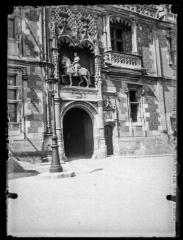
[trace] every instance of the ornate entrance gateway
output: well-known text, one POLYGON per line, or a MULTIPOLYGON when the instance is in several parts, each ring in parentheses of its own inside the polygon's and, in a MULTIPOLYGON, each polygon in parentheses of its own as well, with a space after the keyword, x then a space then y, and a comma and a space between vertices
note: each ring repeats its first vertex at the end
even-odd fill
POLYGON ((68 157, 91 157, 93 153, 93 126, 91 118, 85 110, 78 108, 71 108, 65 115, 63 121, 64 144, 65 151, 65 155, 68 157))

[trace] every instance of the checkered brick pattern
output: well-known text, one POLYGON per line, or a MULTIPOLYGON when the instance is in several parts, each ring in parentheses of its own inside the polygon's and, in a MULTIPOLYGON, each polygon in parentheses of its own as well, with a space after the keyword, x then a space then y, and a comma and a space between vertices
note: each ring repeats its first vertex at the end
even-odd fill
POLYGON ((144 67, 150 72, 152 71, 153 67, 152 53, 150 49, 151 48, 143 47, 142 48, 143 62, 144 67))
POLYGON ((138 48, 138 49, 141 53, 141 50, 142 46, 147 47, 149 47, 149 44, 152 43, 153 38, 152 37, 152 33, 149 28, 150 27, 144 24, 140 24, 139 26, 138 24, 137 32, 138 48))
POLYGON ((155 101, 155 98, 151 96, 146 96, 145 101, 147 105, 148 103, 148 108, 144 109, 146 110, 144 111, 149 113, 149 117, 146 116, 146 121, 148 122, 149 128, 150 131, 154 131, 152 130, 158 131, 158 126, 160 126, 159 116, 160 118, 160 116, 158 112, 158 105, 155 101))
POLYGON ((34 74, 30 74, 28 77, 28 87, 31 88, 38 89, 42 90, 42 85, 39 84, 39 82, 42 82, 40 75, 34 74))
POLYGON ((149 26, 148 26, 144 24, 139 24, 137 30, 137 37, 138 45, 137 43, 138 51, 138 52, 142 55, 143 59, 142 58, 144 67, 149 71, 147 72, 154 72, 154 61, 152 52, 151 47, 153 43, 153 37, 152 32, 149 26))
POLYGON ((30 127, 28 129, 28 133, 42 133, 43 131, 42 126, 43 128, 43 122, 41 121, 30 121, 30 127))
POLYGON ((171 112, 175 111, 176 107, 176 100, 175 87, 171 86, 167 86, 163 89, 165 89, 165 95, 166 107, 167 113, 173 113, 171 112))

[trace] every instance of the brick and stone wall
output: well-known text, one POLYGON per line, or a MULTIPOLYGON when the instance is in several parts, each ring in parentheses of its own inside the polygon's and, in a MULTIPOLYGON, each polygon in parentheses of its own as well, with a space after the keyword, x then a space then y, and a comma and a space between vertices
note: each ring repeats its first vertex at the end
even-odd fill
MULTIPOLYGON (((42 154, 43 134, 44 130, 43 113, 43 79, 40 67, 32 65, 26 67, 27 71, 27 76, 22 82, 22 93, 23 91, 22 100, 22 106, 24 109, 24 115, 23 117, 24 121, 22 123, 19 135, 21 135, 21 138, 16 136, 11 137, 10 146, 12 150, 20 156, 22 155, 24 156, 41 156, 42 154)), ((9 129, 10 133, 15 129, 9 129)))
MULTIPOLYGON (((105 91, 110 91, 111 89, 117 93, 116 99, 118 103, 117 105, 119 130, 120 135, 119 142, 120 154, 155 154, 170 153, 170 149, 167 143, 167 136, 161 135, 162 125, 162 116, 163 112, 161 112, 160 104, 163 104, 163 95, 159 98, 158 91, 157 83, 157 79, 142 78, 132 79, 123 76, 117 77, 105 76, 104 81, 104 87, 105 91), (143 97, 142 108, 142 124, 138 126, 133 126, 130 122, 129 110, 128 95, 124 91, 128 86, 128 84, 141 84, 145 89, 145 93, 143 97)), ((170 94, 173 93, 172 87, 171 89, 167 89, 166 98, 170 97, 170 94)), ((172 102, 169 104, 167 99, 166 104, 169 105, 168 109, 171 108, 172 102)), ((162 92, 159 94, 164 94, 162 92)))
POLYGON ((25 57, 32 58, 39 60, 40 58, 41 51, 42 45, 42 35, 41 30, 42 32, 41 25, 41 8, 37 7, 24 7, 22 13, 22 37, 23 43, 22 41, 23 47, 23 54, 21 54, 25 57))
MULTIPOLYGON (((177 78, 176 77, 176 71, 174 63, 172 61, 173 59, 170 60, 170 53, 168 49, 168 45, 167 41, 168 31, 163 29, 158 31, 160 46, 160 53, 162 68, 162 73, 163 77, 173 79, 177 78)), ((172 41, 172 50, 175 49, 176 44, 176 40, 175 42, 173 38, 172 41)))
POLYGON ((164 79, 163 83, 164 95, 165 99, 166 113, 168 131, 171 132, 172 128, 171 126, 171 122, 170 118, 176 113, 176 95, 177 97, 176 88, 176 81, 174 80, 168 80, 164 79))
POLYGON ((19 96, 21 103, 22 101, 20 112, 21 110, 22 122, 19 128, 19 136, 10 134, 15 132, 16 124, 13 124, 9 130, 10 141, 9 145, 13 152, 17 153, 17 154, 26 156, 33 155, 42 155, 43 134, 44 130, 43 113, 43 103, 44 105, 43 96, 44 92, 43 79, 43 75, 41 67, 39 65, 39 61, 41 60, 42 38, 41 7, 21 7, 21 12, 19 7, 16 10, 17 17, 16 20, 17 27, 15 28, 16 34, 21 33, 20 41, 18 44, 15 40, 14 48, 13 52, 10 45, 8 55, 18 57, 22 60, 23 59, 20 63, 16 62, 15 66, 21 67, 23 69, 21 82, 20 83, 21 88, 22 96, 19 96), (21 26, 21 32, 20 30, 18 26, 21 26))
MULTIPOLYGON (((161 130, 165 128, 163 121, 163 115, 162 108, 165 100, 165 111, 168 127, 170 130, 170 119, 176 107, 176 86, 175 82, 176 76, 176 72, 174 66, 170 64, 170 59, 167 42, 167 30, 154 28, 149 24, 141 21, 137 26, 137 41, 138 53, 142 56, 143 66, 147 71, 147 78, 143 78, 140 72, 136 75, 135 71, 132 71, 127 74, 125 69, 119 68, 119 75, 116 70, 103 74, 103 91, 114 93, 117 104, 115 126, 116 127, 118 122, 120 154, 151 154, 166 153, 170 151, 167 146, 166 137, 162 136, 161 130), (129 83, 140 84, 148 89, 145 93, 142 104, 142 126, 132 126, 130 121, 128 95, 124 91, 128 86, 129 83), (155 55, 157 50, 154 42, 155 36, 158 36, 160 55, 160 66, 157 67, 157 55, 155 55), (157 90, 158 79, 156 77, 162 77, 161 84, 163 91, 157 90), (160 76, 158 74, 157 68, 162 70, 160 76), (155 80, 147 80, 150 75, 155 80)), ((42 41, 42 16, 40 7, 22 7, 20 12, 16 13, 21 15, 15 22, 22 27, 20 42, 12 40, 8 42, 8 56, 25 61, 17 64, 24 68, 26 73, 26 79, 21 81, 22 91, 20 96, 22 100, 21 110, 24 114, 23 118, 25 120, 21 126, 22 133, 20 138, 16 135, 10 139, 10 145, 13 151, 26 155, 28 153, 42 155, 44 125, 45 123, 44 99, 45 95, 44 90, 44 77, 43 70, 39 65, 39 61, 41 61, 43 56, 42 51, 44 48, 42 41)), ((101 37, 103 32, 101 18, 98 18, 99 32, 98 36, 101 37)), ((10 132, 17 131, 17 125, 13 124, 9 129, 10 132)), ((100 48, 104 48, 103 44, 100 40, 100 48)), ((16 28, 18 32, 21 29, 16 28)))
POLYGON ((150 27, 149 25, 145 24, 139 24, 137 30, 137 41, 138 53, 142 56, 143 66, 146 70, 147 69, 148 74, 155 74, 155 64, 154 57, 155 59, 154 53, 155 55, 153 39, 152 26, 150 27))

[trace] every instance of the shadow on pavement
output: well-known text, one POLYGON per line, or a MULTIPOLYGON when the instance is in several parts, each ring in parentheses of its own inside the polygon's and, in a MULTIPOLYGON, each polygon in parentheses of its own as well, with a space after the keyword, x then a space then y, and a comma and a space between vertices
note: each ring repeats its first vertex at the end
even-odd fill
POLYGON ((41 173, 35 170, 24 170, 24 172, 9 173, 8 174, 8 179, 13 179, 25 177, 29 177, 34 176, 39 174, 41 173))
POLYGON ((41 172, 39 172, 35 170, 28 170, 24 169, 21 165, 15 158, 11 157, 12 158, 8 159, 7 170, 7 177, 8 179, 12 179, 24 177, 28 177, 37 175, 41 172))

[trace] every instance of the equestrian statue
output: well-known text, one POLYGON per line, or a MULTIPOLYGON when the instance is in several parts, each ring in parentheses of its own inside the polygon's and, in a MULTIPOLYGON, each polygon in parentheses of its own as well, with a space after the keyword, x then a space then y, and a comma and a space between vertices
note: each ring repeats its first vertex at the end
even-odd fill
POLYGON ((76 76, 80 77, 80 81, 81 80, 78 85, 80 86, 84 81, 85 80, 88 88, 91 83, 90 78, 90 74, 89 70, 83 67, 79 64, 80 58, 77 54, 77 52, 74 52, 74 60, 72 64, 71 59, 64 55, 62 59, 62 64, 64 71, 64 75, 68 75, 69 77, 70 85, 71 87, 73 83, 72 80, 72 76, 76 76))

